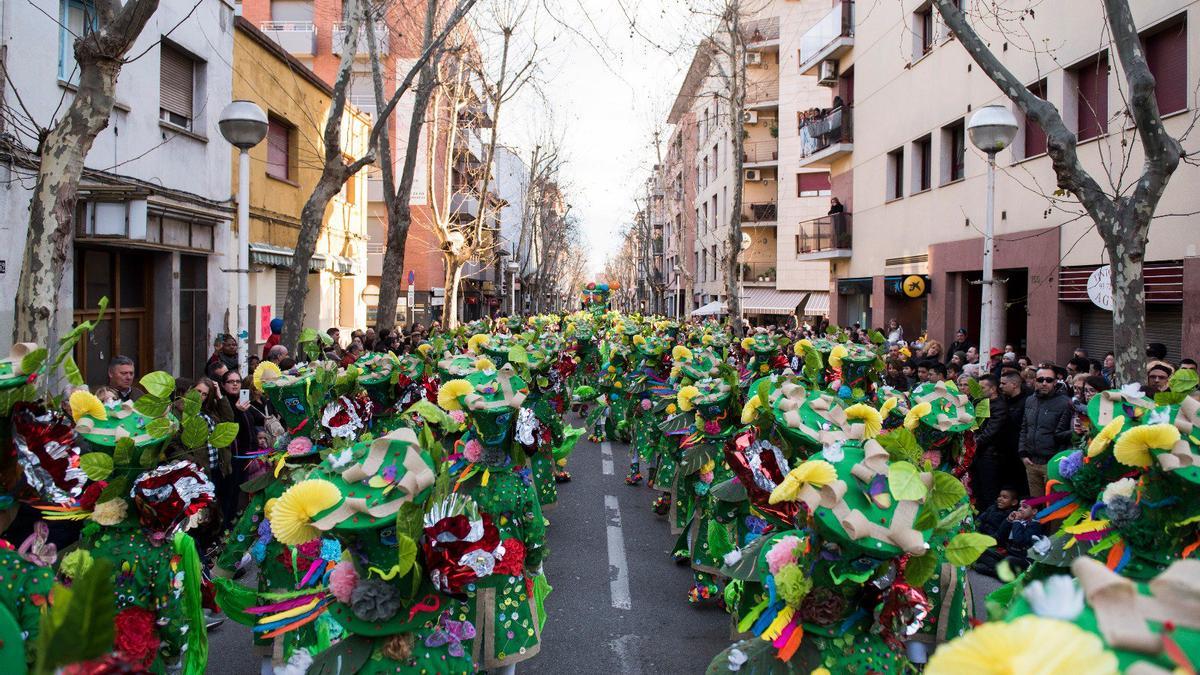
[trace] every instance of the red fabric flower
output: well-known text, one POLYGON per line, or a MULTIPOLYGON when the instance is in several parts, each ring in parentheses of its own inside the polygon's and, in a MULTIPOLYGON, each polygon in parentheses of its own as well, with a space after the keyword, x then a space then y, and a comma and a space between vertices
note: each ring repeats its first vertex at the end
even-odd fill
POLYGON ((107 481, 101 481, 90 484, 85 490, 79 499, 81 509, 85 511, 91 511, 95 505, 101 493, 108 485, 107 481))
POLYGON ((146 670, 155 659, 160 643, 155 626, 155 615, 148 610, 138 607, 129 607, 117 614, 114 623, 115 632, 114 641, 115 652, 120 659, 138 670, 146 670))
POLYGON ((502 541, 505 551, 503 559, 497 562, 494 569, 494 574, 499 574, 513 576, 520 576, 523 572, 523 565, 526 553, 525 547, 520 540, 514 538, 510 538, 502 541))
MULTIPOLYGON (((430 570, 433 581, 439 590, 454 595, 463 594, 468 585, 477 581, 479 577, 471 567, 459 563, 467 553, 478 550, 493 552, 500 543, 499 533, 488 514, 482 514, 483 534, 479 541, 470 542, 462 539, 470 534, 471 522, 467 516, 459 515, 441 519, 432 526, 424 528, 425 536, 422 541, 422 551, 426 569, 430 570), (439 541, 439 535, 444 535, 443 541, 439 541)), ((498 563, 492 572, 500 568, 498 563)))

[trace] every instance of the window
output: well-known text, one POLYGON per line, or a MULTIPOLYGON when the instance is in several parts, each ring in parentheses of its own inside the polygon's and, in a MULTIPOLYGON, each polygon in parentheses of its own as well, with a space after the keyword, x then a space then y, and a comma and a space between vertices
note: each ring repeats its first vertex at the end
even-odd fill
POLYGON ((1107 132, 1108 104, 1108 52, 1103 52, 1073 68, 1071 72, 1075 79, 1077 91, 1077 105, 1076 130, 1078 140, 1083 141, 1098 137, 1107 132))
POLYGON ((913 61, 917 60, 932 49, 935 41, 934 11, 931 3, 927 3, 922 7, 913 13, 914 51, 913 61))
POLYGON ((827 196, 831 195, 831 190, 830 175, 824 171, 819 173, 803 173, 797 174, 797 197, 808 197, 827 196))
POLYGON ((887 158, 887 194, 886 199, 890 200, 904 197, 903 177, 904 161, 904 152, 903 148, 898 148, 888 153, 887 158))
POLYGON ((714 180, 719 173, 720 158, 719 144, 713 144, 712 151, 713 163, 712 165, 713 173, 714 180))
POLYGON ((292 144, 293 128, 285 122, 272 116, 268 120, 267 147, 268 152, 267 167, 267 175, 285 181, 292 180, 292 144))
POLYGON ((711 254, 710 256, 712 264, 712 276, 713 280, 717 280, 719 277, 718 268, 718 264, 717 247, 714 243, 711 248, 711 254))
POLYGON ((914 141, 913 192, 926 191, 932 187, 932 145, 931 136, 926 136, 914 141))
POLYGON ((75 39, 97 29, 95 6, 92 0, 61 0, 60 5, 59 48, 58 80, 77 85, 79 76, 73 49, 75 39))
MULTIPOLYGON (((341 196, 343 201, 351 206, 357 204, 357 191, 358 183, 357 178, 358 174, 352 174, 343 185, 341 196)), ((347 158, 348 163, 353 162, 353 158, 347 158)), ((353 325, 348 322, 341 325, 353 325)))
POLYGON ((963 179, 965 174, 966 138, 964 120, 958 120, 942 128, 942 159, 943 165, 941 176, 943 184, 963 179))
POLYGON ((707 281, 708 260, 706 248, 699 253, 697 254, 698 268, 700 271, 701 281, 707 281))
MULTIPOLYGON (((1043 129, 1033 120, 1025 118, 1024 130, 1023 157, 1027 158, 1036 156, 1045 153, 1047 149, 1046 135, 1043 129)), ((1039 98, 1046 99, 1047 93, 1047 83, 1045 79, 1028 86, 1029 91, 1039 98)))
POLYGON ((1146 58, 1150 69, 1155 79, 1155 94, 1160 114, 1168 114, 1187 109, 1187 55, 1186 14, 1182 14, 1154 28, 1142 38, 1146 58))
POLYGON ((193 96, 195 88, 195 60, 189 55, 163 41, 160 45, 160 119, 173 125, 191 130, 193 121, 193 96))
POLYGON ((709 224, 709 215, 708 202, 703 202, 702 207, 703 217, 701 221, 702 227, 702 231, 707 231, 709 224))

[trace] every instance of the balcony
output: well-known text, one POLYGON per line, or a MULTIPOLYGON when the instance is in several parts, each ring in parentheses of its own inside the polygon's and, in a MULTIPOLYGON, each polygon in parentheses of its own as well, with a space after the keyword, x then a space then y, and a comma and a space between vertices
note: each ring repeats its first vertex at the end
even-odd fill
POLYGON ((316 52, 316 43, 317 29, 311 21, 267 21, 259 24, 259 29, 284 49, 293 55, 306 56, 313 56, 316 52))
POLYGON ((852 108, 841 107, 825 111, 820 116, 802 121, 799 130, 801 142, 801 151, 800 166, 830 166, 833 161, 853 152, 852 108))
POLYGON ((754 262, 752 263, 742 263, 742 280, 747 284, 753 284, 762 283, 773 284, 777 279, 776 262, 754 262))
POLYGON ((368 202, 383 202, 384 198, 385 186, 382 177, 370 176, 368 179, 368 202))
POLYGON ((777 78, 769 81, 753 82, 748 82, 746 86, 745 105, 746 109, 755 109, 777 107, 779 99, 779 83, 777 78))
POLYGON ((742 222, 743 226, 775 226, 777 221, 777 206, 775 202, 757 202, 755 203, 744 203, 742 210, 742 222))
POLYGON ((760 141, 748 141, 743 143, 743 162, 744 168, 753 168, 778 163, 778 143, 776 139, 760 141))
POLYGON ((833 8, 800 38, 800 72, 804 75, 813 75, 824 59, 837 59, 851 49, 854 45, 855 13, 853 0, 843 0, 834 4, 833 8))
POLYGON ((796 236, 797 260, 810 261, 844 259, 851 257, 852 247, 852 214, 842 213, 818 218, 800 223, 799 232, 796 236))
POLYGON ((456 193, 451 196, 451 210, 456 217, 461 220, 473 220, 479 217, 480 209, 480 200, 478 196, 471 194, 456 193))
MULTIPOLYGON (((331 51, 335 55, 341 56, 343 46, 348 30, 348 24, 343 22, 333 23, 331 51)), ((374 30, 377 47, 380 54, 388 54, 389 34, 386 24, 380 22, 375 24, 374 30)), ((356 49, 356 57, 366 57, 369 53, 366 31, 360 28, 357 38, 356 49)))
POLYGON ((742 29, 747 49, 753 50, 779 46, 780 34, 779 17, 768 17, 766 18, 742 22, 742 29))

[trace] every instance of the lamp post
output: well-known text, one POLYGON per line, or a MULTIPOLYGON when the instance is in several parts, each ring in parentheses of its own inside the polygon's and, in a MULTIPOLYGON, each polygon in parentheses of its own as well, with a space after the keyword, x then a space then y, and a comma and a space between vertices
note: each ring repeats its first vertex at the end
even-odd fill
POLYGON ((249 187, 250 171, 249 150, 262 141, 268 131, 268 120, 264 111, 252 101, 234 100, 221 111, 218 126, 223 136, 230 144, 239 149, 239 161, 237 203, 238 233, 238 304, 237 317, 239 369, 244 372, 247 366, 249 333, 248 329, 249 217, 249 187))
POLYGON ((994 226, 995 155, 1009 146, 1015 137, 1018 127, 1017 121, 1009 108, 1003 105, 990 105, 977 109, 966 126, 971 142, 980 150, 987 154, 988 162, 987 190, 981 297, 981 321, 979 343, 980 363, 988 363, 993 342, 993 320, 996 315, 994 305, 993 234, 994 226))
POLYGON ((516 300, 517 292, 517 276, 520 266, 516 261, 510 261, 507 266, 511 278, 510 287, 510 316, 515 316, 517 313, 517 304, 516 300))

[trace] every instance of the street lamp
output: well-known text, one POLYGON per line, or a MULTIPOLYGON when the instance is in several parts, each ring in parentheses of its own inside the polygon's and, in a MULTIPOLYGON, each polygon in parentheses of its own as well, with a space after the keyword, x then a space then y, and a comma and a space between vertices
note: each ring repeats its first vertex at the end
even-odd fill
POLYGON ((1006 105, 990 105, 981 108, 974 113, 966 126, 972 143, 988 157, 987 197, 985 226, 981 298, 981 323, 979 343, 980 362, 989 363, 993 337, 994 291, 993 248, 995 173, 995 155, 1011 144, 1018 129, 1017 120, 1006 105))
POLYGON ((238 309, 237 313, 238 339, 238 367, 245 372, 247 365, 249 335, 248 331, 249 215, 249 185, 250 171, 249 150, 262 141, 268 131, 268 120, 265 112, 253 102, 244 100, 234 100, 223 109, 220 115, 218 125, 223 136, 230 144, 239 149, 239 162, 237 204, 238 230, 238 309))
POLYGON ((516 286, 517 282, 517 274, 521 266, 514 260, 508 263, 507 268, 510 273, 511 278, 510 289, 510 315, 515 316, 517 313, 517 307, 516 300, 517 290, 516 286))

